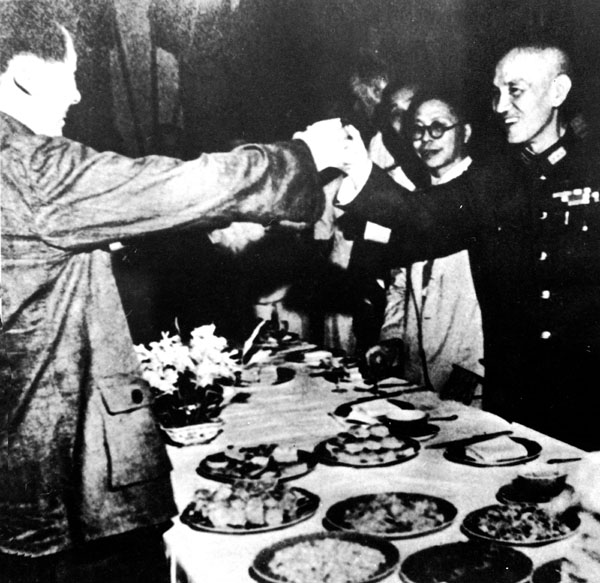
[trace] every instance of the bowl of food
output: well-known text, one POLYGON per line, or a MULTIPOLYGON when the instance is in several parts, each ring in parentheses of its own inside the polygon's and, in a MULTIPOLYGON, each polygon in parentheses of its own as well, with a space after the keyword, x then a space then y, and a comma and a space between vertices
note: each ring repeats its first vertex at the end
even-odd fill
POLYGON ((397 408, 397 410, 389 411, 383 416, 378 417, 379 421, 388 427, 389 431, 393 434, 405 434, 425 427, 430 419, 430 415, 425 411, 417 409, 409 409, 397 408))
POLYGON ((568 473, 562 469, 539 465, 535 465, 528 468, 523 468, 517 475, 513 482, 514 486, 520 491, 534 497, 546 498, 555 496, 559 494, 565 489, 568 473))

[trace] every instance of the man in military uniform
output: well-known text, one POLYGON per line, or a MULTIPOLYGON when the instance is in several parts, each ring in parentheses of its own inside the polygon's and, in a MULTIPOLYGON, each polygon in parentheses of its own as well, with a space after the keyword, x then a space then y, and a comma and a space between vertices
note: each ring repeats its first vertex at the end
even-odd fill
POLYGON ((448 184, 431 188, 426 197, 413 197, 368 161, 358 144, 349 148, 347 169, 361 193, 338 202, 345 210, 346 229, 384 245, 390 263, 399 266, 468 249, 476 288, 481 307, 485 340, 485 383, 483 399, 484 408, 584 448, 600 448, 593 394, 599 386, 600 338, 600 162, 587 145, 570 132, 561 112, 571 87, 570 62, 563 50, 553 45, 527 45, 514 48, 501 59, 496 67, 494 108, 505 126, 510 151, 473 164, 469 171, 448 184))

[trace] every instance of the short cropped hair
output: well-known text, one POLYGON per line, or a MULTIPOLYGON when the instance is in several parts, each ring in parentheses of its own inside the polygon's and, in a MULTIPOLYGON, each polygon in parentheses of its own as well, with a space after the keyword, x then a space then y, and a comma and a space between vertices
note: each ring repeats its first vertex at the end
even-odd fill
POLYGON ((559 45, 547 42, 532 42, 530 43, 523 43, 515 46, 506 52, 502 58, 510 53, 515 52, 548 56, 553 59, 556 66, 556 71, 557 75, 564 74, 572 77, 573 71, 571 60, 567 52, 559 45))
POLYGON ((64 62, 67 55, 67 41, 62 27, 54 18, 55 14, 49 4, 45 4, 37 0, 0 0, 0 74, 4 73, 13 58, 20 55, 32 55, 46 61, 55 62, 64 62))

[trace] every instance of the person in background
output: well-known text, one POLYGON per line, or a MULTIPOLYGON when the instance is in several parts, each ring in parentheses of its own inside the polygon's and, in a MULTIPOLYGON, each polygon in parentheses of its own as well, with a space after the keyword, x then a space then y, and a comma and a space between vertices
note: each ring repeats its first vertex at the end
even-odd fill
POLYGON ((170 484, 170 463, 149 407, 151 392, 143 381, 111 270, 109 245, 147 233, 194 227, 210 230, 237 219, 268 224, 271 220, 314 221, 323 208, 318 172, 343 150, 343 130, 338 122, 338 139, 324 143, 317 128, 303 139, 272 145, 251 144, 227 153, 207 154, 188 162, 156 156, 132 159, 109 152, 101 153, 61 136, 68 110, 81 99, 76 83, 77 56, 70 33, 36 2, 2 2, 0 38, 1 251, 0 410, 0 571, 5 582, 166 581, 160 535, 176 512, 170 484))
POLYGON ((358 53, 355 61, 348 75, 345 90, 329 107, 327 117, 339 117, 346 120, 359 130, 366 146, 371 139, 377 132, 379 108, 382 102, 384 92, 390 81, 390 74, 387 64, 378 56, 376 52, 365 49, 361 49, 358 53))
MULTIPOLYGON (((468 252, 464 250, 445 257, 416 262, 406 268, 394 270, 392 282, 388 288, 384 322, 381 331, 381 343, 367 351, 367 362, 374 376, 396 369, 402 370, 406 379, 417 384, 422 384, 439 391, 449 378, 454 364, 479 375, 484 372, 480 360, 483 355, 483 341, 480 311, 471 274, 468 252)), ((473 162, 466 151, 472 130, 460 100, 453 92, 439 90, 420 94, 414 99, 409 112, 410 123, 406 133, 411 137, 413 149, 429 170, 432 184, 442 184, 462 174, 473 162)), ((414 196, 428 196, 419 193, 414 196)))
POLYGON ((407 113, 412 101, 419 90, 420 84, 415 81, 396 81, 390 83, 385 89, 380 107, 379 120, 379 130, 369 143, 368 152, 372 161, 385 171, 389 173, 392 178, 406 189, 411 190, 429 185, 429 173, 420 158, 416 155, 406 131, 407 113))
MULTIPOLYGON (((334 172, 330 170, 322 175, 326 202, 323 215, 314 226, 315 256, 317 289, 309 290, 305 295, 310 296, 311 327, 313 331, 313 339, 329 348, 352 356, 366 347, 363 343, 358 346, 354 327, 353 316, 362 306, 358 288, 361 274, 348 271, 352 253, 352 242, 346 239, 336 225, 339 213, 332 203, 339 189, 343 187, 344 175, 338 170, 334 172)), ((346 92, 329 108, 329 116, 338 117, 359 128, 366 147, 377 132, 384 92, 390 81, 388 67, 375 52, 361 49, 348 76, 346 92)))
POLYGON ((483 322, 485 359, 483 408, 587 450, 600 447, 596 408, 589 406, 598 390, 598 363, 600 359, 600 256, 597 251, 600 238, 600 164, 596 145, 571 133, 563 111, 572 85, 571 63, 566 52, 554 43, 532 43, 514 47, 500 59, 495 69, 493 106, 505 130, 509 147, 475 163, 460 177, 427 190, 427 196, 415 197, 372 165, 356 132, 348 128, 351 137, 346 143, 347 169, 358 193, 337 201, 345 212, 346 227, 363 239, 368 223, 376 224, 378 244, 384 246, 389 260, 399 266, 468 249, 483 322))

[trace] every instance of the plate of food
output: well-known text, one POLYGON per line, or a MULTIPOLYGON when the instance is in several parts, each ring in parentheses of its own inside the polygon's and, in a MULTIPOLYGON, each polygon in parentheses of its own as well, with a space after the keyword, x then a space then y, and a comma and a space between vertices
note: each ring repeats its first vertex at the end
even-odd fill
POLYGON ((554 515, 543 507, 529 504, 510 504, 508 505, 493 505, 481 508, 470 513, 465 517, 461 528, 466 535, 477 539, 500 544, 523 546, 539 546, 563 540, 573 535, 579 526, 580 520, 576 513, 568 513, 561 515, 554 515))
POLYGON ((230 484, 222 484, 216 490, 202 489, 196 491, 193 499, 180 516, 181 522, 196 530, 226 534, 249 534, 270 531, 288 527, 308 519, 314 515, 319 505, 319 497, 305 489, 289 486, 280 482, 241 481, 230 484))
POLYGON ((330 583, 375 583, 393 574, 396 570, 400 559, 398 549, 390 542, 380 538, 357 533, 313 533, 283 540, 260 551, 253 561, 250 572, 253 578, 263 583, 304 583, 309 582, 330 583))
POLYGON ((457 508, 446 500, 425 494, 404 492, 387 492, 357 496, 340 501, 331 506, 326 512, 325 525, 329 528, 346 531, 355 531, 391 539, 408 538, 430 534, 450 526, 457 516, 457 508))
POLYGON ((457 542, 426 548, 407 557, 401 565, 400 574, 401 580, 407 583, 523 583, 530 581, 534 563, 523 553, 513 548, 479 544, 472 542, 457 542))
POLYGON ((316 461, 312 453, 293 446, 271 443, 265 443, 252 446, 239 446, 229 445, 222 451, 209 455, 201 460, 197 468, 197 473, 203 477, 219 481, 228 482, 240 479, 257 479, 276 478, 284 481, 294 479, 309 473, 316 466, 316 461))
POLYGON ((444 455, 448 460, 458 463, 480 467, 503 466, 510 466, 528 462, 538 458, 542 450, 541 445, 535 441, 519 437, 502 435, 495 438, 465 446, 461 445, 451 446, 445 450, 444 455))
POLYGON ((381 424, 375 425, 364 425, 350 426, 347 431, 342 432, 320 443, 315 449, 315 454, 319 460, 331 465, 342 465, 354 467, 377 467, 398 464, 409 460, 417 456, 420 448, 419 442, 409 438, 392 436, 387 427, 381 424))

